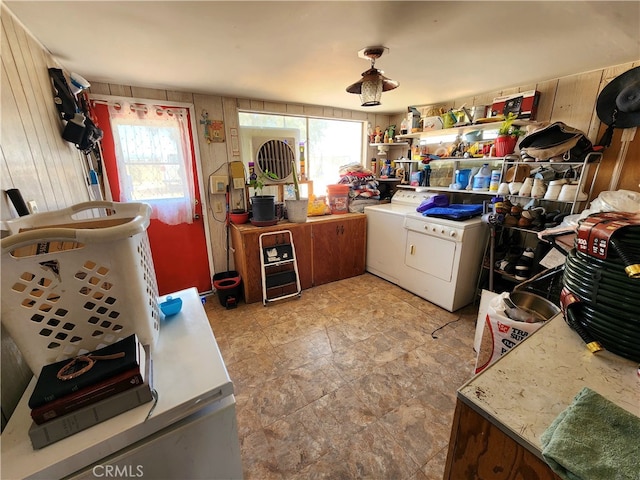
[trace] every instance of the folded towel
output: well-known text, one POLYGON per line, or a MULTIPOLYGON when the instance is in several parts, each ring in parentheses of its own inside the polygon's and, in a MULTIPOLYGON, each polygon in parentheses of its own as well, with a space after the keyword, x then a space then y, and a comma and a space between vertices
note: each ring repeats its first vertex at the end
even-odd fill
POLYGON ((437 207, 445 207, 449 205, 449 200, 447 196, 442 194, 438 194, 425 199, 424 199, 416 209, 417 212, 422 213, 430 209, 437 207))
POLYGON ((456 220, 465 220, 482 214, 483 210, 483 205, 467 204, 452 204, 446 207, 435 207, 424 211, 422 216, 435 217, 456 220))
POLYGON ((585 386, 570 405, 558 416, 541 436, 542 454, 549 465, 561 478, 569 480, 638 480, 640 476, 640 419, 585 386))

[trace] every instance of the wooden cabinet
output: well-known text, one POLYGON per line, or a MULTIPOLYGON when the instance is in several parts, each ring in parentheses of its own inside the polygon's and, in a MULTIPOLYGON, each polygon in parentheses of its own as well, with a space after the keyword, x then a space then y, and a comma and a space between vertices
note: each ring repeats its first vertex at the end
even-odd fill
MULTIPOLYGON (((541 439, 551 424, 573 404, 577 395, 586 387, 597 392, 614 406, 626 410, 631 414, 637 414, 638 363, 615 355, 591 355, 578 334, 565 322, 562 314, 558 314, 479 374, 474 376, 457 390, 457 400, 451 433, 444 478, 452 480, 559 480, 544 460, 542 453, 545 448, 541 439)), ((607 439, 597 434, 591 424, 579 424, 571 419, 573 435, 567 433, 566 452, 583 440, 594 452, 603 451, 613 461, 622 453, 607 448, 607 439)), ((573 465, 568 460, 565 465, 570 471, 579 465, 599 468, 603 455, 595 455, 589 460, 584 459, 573 465)), ((555 444, 563 444, 554 433, 555 444)))
POLYGON ((249 224, 241 225, 233 225, 231 229, 231 235, 234 254, 235 267, 242 279, 245 303, 262 302, 261 271, 259 237, 262 233, 284 230, 291 230, 295 247, 301 286, 302 289, 310 288, 312 284, 311 225, 307 223, 303 224, 285 223, 268 227, 255 227, 249 224))
POLYGON ((507 480, 516 479, 561 480, 547 464, 504 433, 499 428, 488 421, 474 410, 458 399, 457 401, 444 476, 444 480, 507 480))
POLYGON ((347 218, 339 218, 340 216, 325 222, 319 222, 312 225, 313 284, 319 285, 362 274, 365 270, 366 244, 366 217, 362 216, 347 218))
POLYGON ((348 214, 309 218, 305 224, 283 223, 268 227, 258 227, 248 224, 231 226, 231 235, 235 266, 242 279, 245 303, 252 303, 262 301, 261 273, 259 236, 263 233, 289 229, 292 233, 296 254, 301 287, 303 289, 341 279, 363 274, 365 270, 366 240, 366 216, 362 214, 348 214))

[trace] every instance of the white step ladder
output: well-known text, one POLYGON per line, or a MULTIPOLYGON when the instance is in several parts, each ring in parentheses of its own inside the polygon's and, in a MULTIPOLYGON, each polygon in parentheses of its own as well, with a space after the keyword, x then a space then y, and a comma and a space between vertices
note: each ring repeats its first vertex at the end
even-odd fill
POLYGON ((259 236, 263 301, 264 307, 270 302, 301 295, 301 289, 294 243, 291 231, 286 230, 264 233, 259 236))

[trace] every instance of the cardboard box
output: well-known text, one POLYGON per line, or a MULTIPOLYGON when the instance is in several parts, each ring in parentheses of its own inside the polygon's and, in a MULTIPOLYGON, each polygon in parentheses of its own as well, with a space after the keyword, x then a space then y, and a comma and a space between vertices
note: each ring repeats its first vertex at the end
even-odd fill
POLYGON ((440 116, 432 116, 428 117, 422 117, 421 121, 423 125, 423 131, 437 130, 443 128, 443 124, 442 120, 440 116))
POLYGON ((493 99, 491 110, 492 110, 492 116, 505 115, 512 112, 517 114, 519 119, 524 119, 535 120, 540 94, 537 90, 532 90, 498 97, 493 99))

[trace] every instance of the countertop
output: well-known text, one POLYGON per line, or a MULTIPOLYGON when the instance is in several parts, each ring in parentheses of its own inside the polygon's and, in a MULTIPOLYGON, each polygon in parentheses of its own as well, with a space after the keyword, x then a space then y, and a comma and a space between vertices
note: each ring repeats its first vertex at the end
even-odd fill
MULTIPOLYGON (((241 232, 256 230, 266 231, 287 229, 289 227, 297 225, 302 225, 302 223, 293 223, 286 220, 282 220, 272 226, 261 227, 252 225, 251 223, 239 224, 233 224, 234 228, 241 232)), ((345 213, 343 214, 334 214, 315 216, 311 216, 307 218, 306 224, 328 221, 337 221, 348 218, 365 216, 363 213, 345 213)))
POLYGON ((579 337, 565 322, 561 313, 549 321, 534 334, 464 385, 458 391, 458 398, 541 459, 541 435, 552 422, 573 400, 583 387, 589 387, 622 408, 640 417, 640 380, 637 363, 606 351, 593 354, 588 351, 579 337))

